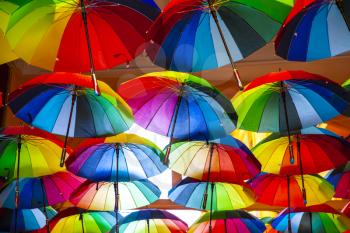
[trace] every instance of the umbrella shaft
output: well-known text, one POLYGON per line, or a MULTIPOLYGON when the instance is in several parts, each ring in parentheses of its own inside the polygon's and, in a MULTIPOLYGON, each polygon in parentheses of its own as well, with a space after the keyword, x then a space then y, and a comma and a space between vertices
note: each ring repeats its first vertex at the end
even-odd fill
POLYGON ((18 136, 17 149, 17 163, 16 180, 15 197, 15 204, 16 210, 19 206, 19 186, 20 168, 21 150, 22 144, 21 140, 21 136, 18 136))
POLYGON ((50 231, 48 220, 48 216, 46 206, 46 194, 42 178, 40 178, 40 181, 42 193, 44 209, 43 209, 45 217, 46 223, 46 229, 47 233, 51 232, 50 231))
POLYGON ((211 183, 211 194, 210 207, 209 222, 209 232, 211 233, 212 231, 212 218, 213 204, 213 200, 214 186, 215 188, 214 183, 211 183))
POLYGON ((98 85, 95 70, 93 56, 92 52, 91 43, 89 35, 88 25, 87 14, 84 2, 84 0, 81 0, 80 3, 81 3, 81 7, 82 17, 84 25, 86 39, 89 56, 90 68, 90 72, 93 83, 94 89, 96 95, 100 95, 100 91, 98 85))
POLYGON ((74 92, 72 96, 72 101, 69 116, 67 128, 64 142, 64 146, 62 150, 60 165, 62 167, 64 166, 66 153, 67 146, 69 133, 72 119, 73 111, 77 96, 75 92, 74 92))
POLYGON ((304 175, 302 162, 301 151, 300 139, 300 135, 296 135, 297 141, 297 156, 298 156, 300 172, 301 176, 302 184, 302 192, 304 201, 306 204, 307 199, 306 198, 306 191, 304 181, 304 175))
POLYGON ((243 90, 243 84, 242 84, 238 70, 235 65, 234 62, 234 60, 232 56, 227 43, 223 32, 218 19, 217 13, 212 4, 211 0, 208 0, 208 3, 210 8, 210 12, 213 17, 214 20, 220 35, 222 41, 226 52, 230 62, 231 66, 233 70, 233 73, 240 90, 243 90))

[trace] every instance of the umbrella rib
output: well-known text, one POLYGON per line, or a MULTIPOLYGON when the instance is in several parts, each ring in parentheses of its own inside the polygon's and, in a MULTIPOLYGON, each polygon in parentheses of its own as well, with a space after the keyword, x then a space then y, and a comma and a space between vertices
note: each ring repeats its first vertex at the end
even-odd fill
MULTIPOLYGON (((190 161, 189 165, 192 164, 192 163, 196 156, 199 152, 201 150, 207 145, 205 144, 203 144, 196 152, 192 157, 192 159, 190 161)), ((185 170, 184 175, 187 174, 189 167, 188 165, 187 168, 185 170)), ((190 147, 188 147, 182 154, 182 155, 187 151, 192 148, 190 147)))

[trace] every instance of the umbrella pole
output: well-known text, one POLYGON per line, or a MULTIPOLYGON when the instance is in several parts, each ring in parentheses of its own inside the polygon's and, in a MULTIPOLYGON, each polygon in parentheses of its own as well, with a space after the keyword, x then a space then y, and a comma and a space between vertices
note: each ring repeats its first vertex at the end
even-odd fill
POLYGON ((288 233, 292 233, 291 219, 290 210, 291 203, 290 202, 290 178, 291 177, 287 176, 287 189, 288 195, 287 193, 288 203, 288 233))
POLYGON ((211 182, 211 196, 210 207, 209 222, 209 233, 212 233, 212 215, 213 203, 213 199, 214 189, 215 187, 213 182, 211 182))
POLYGON ((150 233, 150 230, 149 219, 146 220, 147 226, 147 233, 150 233))
POLYGON ((347 16, 345 11, 344 0, 336 0, 336 5, 337 3, 338 8, 340 11, 342 15, 347 26, 349 31, 350 31, 350 20, 347 16))
POLYGON ((43 209, 45 217, 46 223, 46 232, 49 233, 50 233, 50 230, 48 216, 46 206, 46 193, 44 187, 43 181, 41 177, 40 180, 40 181, 42 192, 44 209, 43 209))
POLYGON ((90 72, 93 83, 95 94, 99 96, 100 94, 99 86, 98 85, 95 71, 94 62, 92 54, 92 50, 91 45, 89 33, 88 26, 87 14, 85 5, 84 1, 86 0, 80 0, 81 9, 82 17, 84 24, 85 33, 89 56, 90 66, 90 72))
POLYGON ((312 218, 312 212, 309 212, 310 226, 310 233, 313 233, 313 229, 312 218))
POLYGON ((230 61, 231 67, 232 67, 234 76, 236 80, 238 86, 240 90, 243 90, 243 85, 241 81, 239 72, 235 65, 234 60, 229 49, 228 45, 224 36, 224 34, 220 25, 219 22, 216 10, 212 4, 212 0, 208 0, 208 2, 210 10, 210 14, 212 15, 218 30, 222 41, 228 57, 230 61))
POLYGON ((84 214, 80 213, 79 220, 81 221, 82 233, 86 232, 85 231, 84 228, 83 215, 84 214))
POLYGON ((183 86, 181 86, 179 95, 178 95, 176 107, 172 117, 171 122, 173 123, 171 126, 170 137, 170 141, 166 151, 164 159, 164 163, 168 165, 169 161, 169 156, 171 151, 171 147, 173 142, 173 136, 177 120, 178 112, 179 112, 179 108, 181 103, 183 92, 183 86))
POLYGON ((20 165, 20 161, 21 149, 22 145, 21 136, 19 135, 17 140, 17 164, 16 179, 15 196, 15 221, 14 232, 17 232, 17 221, 18 215, 19 201, 19 187, 20 165))
POLYGON ((208 150, 209 156, 209 160, 208 175, 207 180, 206 187, 203 200, 203 204, 202 205, 203 209, 206 209, 207 200, 208 196, 208 189, 210 181, 211 167, 212 160, 213 148, 213 144, 211 143, 209 143, 209 152, 208 150))
POLYGON ((285 87, 283 83, 283 81, 280 82, 281 91, 281 95, 283 104, 284 112, 286 123, 287 131, 288 135, 288 139, 289 145, 288 145, 290 157, 290 163, 293 164, 294 164, 294 156, 292 144, 290 129, 289 123, 289 119, 287 111, 286 96, 285 87))
POLYGON ((69 116, 67 128, 64 141, 64 145, 62 151, 60 163, 61 168, 62 167, 64 166, 66 153, 68 141, 69 132, 71 124, 73 112, 74 106, 76 101, 77 95, 74 89, 74 93, 72 95, 72 101, 69 116))
POLYGON ((297 134, 296 136, 297 140, 297 155, 298 155, 300 171, 302 183, 302 190, 303 198, 305 203, 307 202, 306 195, 306 191, 304 181, 304 174, 302 162, 301 151, 300 139, 300 135, 297 134))
POLYGON ((115 144, 116 158, 116 182, 114 182, 115 195, 115 209, 114 207, 116 218, 116 233, 119 233, 119 220, 118 216, 119 210, 119 184, 118 186, 119 178, 119 144, 117 143, 115 144))

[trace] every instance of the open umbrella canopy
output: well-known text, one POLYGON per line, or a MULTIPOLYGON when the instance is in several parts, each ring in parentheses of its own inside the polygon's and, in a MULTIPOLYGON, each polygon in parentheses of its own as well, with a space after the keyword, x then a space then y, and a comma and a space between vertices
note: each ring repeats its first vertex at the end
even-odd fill
POLYGON ((144 179, 157 175, 164 171, 167 167, 160 161, 164 156, 161 150, 151 142, 143 138, 136 135, 126 134, 122 134, 113 137, 97 139, 89 139, 81 144, 66 162, 67 169, 75 174, 93 181, 106 181, 125 182, 144 179))
MULTIPOLYGON (((14 210, 4 208, 0 208, 0 219, 1 217, 0 226, 0 232, 24 232, 37 230, 43 228, 46 224, 46 217, 43 209, 24 209, 18 210, 17 217, 16 220, 15 214, 16 214, 14 210)), ((46 207, 47 214, 49 220, 53 218, 57 213, 52 207, 46 207)))
POLYGON ((277 55, 288 60, 295 61, 311 61, 335 56, 345 52, 350 51, 350 0, 344 0, 339 1, 331 0, 316 0, 314 1, 304 1, 305 3, 304 8, 296 13, 292 12, 293 16, 281 28, 276 39, 275 47, 277 55))
POLYGON ((214 183, 200 182, 190 178, 186 178, 179 183, 169 191, 169 198, 174 202, 178 204, 186 207, 198 209, 213 210, 232 210, 244 208, 252 205, 255 201, 255 197, 254 193, 248 185, 241 185, 226 183, 222 183, 218 182, 214 183))
MULTIPOLYGON (((18 209, 24 209, 39 208, 41 207, 54 205, 69 200, 71 193, 79 187, 85 179, 76 176, 68 172, 60 172, 52 175, 34 178, 23 178, 19 179, 19 192, 18 209)), ((1 190, 0 195, 0 206, 5 208, 16 209, 16 181, 13 181, 1 190)))
POLYGON ((53 73, 39 76, 26 82, 9 95, 9 106, 15 115, 26 123, 54 134, 72 137, 97 137, 114 135, 122 132, 128 129, 133 122, 131 110, 119 95, 114 92, 107 84, 99 81, 99 85, 101 92, 101 96, 94 95, 93 87, 89 77, 85 75, 69 73, 53 73))
POLYGON ((333 136, 334 134, 330 133, 326 130, 322 130, 324 134, 302 133, 291 136, 293 151, 298 151, 299 156, 294 156, 291 161, 288 137, 282 134, 274 134, 265 139, 251 150, 262 165, 262 171, 264 172, 285 175, 297 175, 301 174, 301 165, 303 173, 308 174, 314 174, 338 167, 347 163, 350 159, 350 143, 340 137, 333 136))
MULTIPOLYGON (((219 233, 260 233, 264 232, 266 227, 264 223, 252 215, 244 211, 240 210, 236 210, 232 211, 214 211, 212 214, 212 218, 211 222, 212 232, 219 233)), ((204 213, 189 229, 188 233, 207 233, 211 231, 209 231, 210 213, 204 213)))
POLYGON ((183 233, 187 232, 188 227, 186 223, 179 218, 169 212, 162 210, 150 209, 145 210, 141 210, 133 212, 123 218, 119 223, 120 226, 119 231, 121 233, 151 233, 155 232, 164 233, 183 233))
MULTIPOLYGON (((340 233, 350 229, 350 219, 340 215, 332 213, 316 212, 293 212, 290 214, 291 219, 292 233, 340 233)), ((288 228, 288 215, 286 210, 278 216, 273 220, 271 224, 273 228, 281 232, 289 233, 288 228)))
POLYGON ((301 176, 289 176, 269 174, 261 174, 252 180, 250 184, 257 197, 256 202, 266 204, 271 206, 284 207, 290 206, 291 207, 300 207, 321 204, 331 200, 334 194, 334 190, 333 186, 320 176, 316 175, 304 175, 304 181, 306 192, 306 199, 304 200, 302 189, 302 181, 301 176))
POLYGON ((154 202, 159 198, 161 193, 158 187, 157 188, 154 184, 147 180, 141 180, 143 181, 122 182, 116 183, 110 182, 106 182, 94 183, 87 181, 84 183, 71 194, 70 201, 77 207, 89 210, 114 211, 116 207, 116 200, 118 200, 118 209, 132 209, 148 205, 154 202), (116 196, 116 186, 117 184, 120 193, 116 196))
POLYGON ((327 181, 331 183, 335 188, 335 193, 334 197, 346 199, 350 199, 350 162, 345 165, 337 168, 331 171, 326 177, 327 181))
POLYGON ((8 24, 8 23, 11 13, 15 11, 18 7, 18 5, 14 3, 2 1, 1 3, 0 1, 0 46, 1 50, 0 59, 0 64, 3 64, 11 61, 17 59, 17 55, 13 52, 10 46, 9 42, 6 37, 5 39, 5 34, 8 24))
POLYGON ((284 19, 287 15, 293 4, 291 0, 284 0, 280 1, 270 0, 262 2, 251 1, 233 0, 224 1, 218 0, 173 0, 168 4, 152 26, 149 33, 149 37, 153 43, 148 49, 148 53, 153 61, 158 65, 167 69, 188 72, 193 72, 217 68, 229 64, 234 61, 238 61, 248 56, 263 46, 274 37, 284 19))
POLYGON ((85 212, 81 211, 81 213, 74 214, 70 215, 63 213, 58 215, 54 220, 53 226, 51 232, 54 233, 75 233, 79 232, 90 233, 104 233, 108 232, 114 225, 116 220, 114 212, 85 212))
POLYGON ((153 132, 173 138, 179 139, 204 140, 209 140, 214 139, 228 135, 235 127, 237 116, 230 101, 208 82, 205 80, 190 74, 168 71, 151 73, 123 83, 119 87, 118 92, 126 101, 132 109, 135 117, 135 122, 144 128, 153 132))
MULTIPOLYGON (((143 51, 145 40, 145 32, 159 13, 159 9, 152 0, 133 0, 129 1, 121 0, 32 0, 25 3, 12 14, 6 33, 6 36, 15 52, 28 63, 48 70, 72 72, 89 72, 91 67, 90 58, 92 58, 94 68, 99 70, 110 68, 122 63, 128 62, 143 51)), ((17 0, 5 0, 5 2, 17 2, 17 0)))
POLYGON ((169 168, 184 175, 200 180, 210 182, 242 183, 246 180, 254 177, 259 174, 261 165, 247 147, 240 141, 230 136, 228 137, 211 141, 185 141, 174 143, 171 149, 169 160, 169 168))
MULTIPOLYGON (((64 168, 60 167, 59 164, 60 157, 63 144, 58 138, 40 130, 23 126, 9 127, 0 130, 0 176, 6 177, 6 179, 30 177, 35 177, 53 174, 53 173, 66 170, 64 168)), ((69 148, 67 152, 72 152, 69 148)))
POLYGON ((258 78, 246 86, 243 93, 232 99, 233 104, 239 116, 237 126, 240 128, 257 132, 280 132, 295 131, 319 124, 341 114, 350 114, 350 97, 342 87, 334 82, 324 77, 302 71, 282 71, 280 72, 273 72, 258 78))

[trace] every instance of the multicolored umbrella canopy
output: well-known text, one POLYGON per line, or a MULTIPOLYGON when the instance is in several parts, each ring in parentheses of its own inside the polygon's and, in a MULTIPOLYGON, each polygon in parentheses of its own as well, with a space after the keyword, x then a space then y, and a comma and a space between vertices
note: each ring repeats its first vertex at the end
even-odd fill
MULTIPOLYGON (((0 176, 7 179, 31 177, 35 177, 53 174, 60 171, 64 171, 66 169, 59 166, 60 157, 63 144, 58 138, 40 130, 23 126, 14 126, 12 127, 8 127, 0 130, 0 176)), ((72 152, 69 148, 67 152, 72 152)))
POLYGON ((149 33, 149 37, 152 43, 148 51, 149 57, 158 65, 167 69, 186 72, 194 72, 209 69, 214 69, 229 64, 231 64, 240 87, 242 87, 234 62, 243 59, 262 47, 274 37, 284 19, 287 15, 293 4, 290 0, 277 1, 271 0, 264 2, 233 0, 224 1, 216 0, 209 0, 205 1, 199 0, 176 0, 170 2, 163 11, 152 26, 149 33))
POLYGON ((328 133, 329 131, 323 129, 324 134, 306 134, 304 133, 292 135, 291 139, 293 150, 297 152, 297 156, 290 158, 289 143, 288 137, 282 134, 274 134, 265 139, 251 150, 262 165, 262 171, 264 172, 285 175, 314 174, 335 168, 345 164, 350 160, 350 143, 340 137, 335 137, 333 133, 328 133))
POLYGON ((66 162, 67 169, 75 174, 93 181, 101 181, 124 182, 145 179, 159 174, 167 168, 161 161, 164 156, 161 150, 151 142, 139 136, 130 134, 121 134, 113 137, 97 139, 91 139, 83 142, 81 146, 76 149, 76 151, 66 162))
POLYGON ((255 202, 255 197, 254 193, 249 186, 245 185, 241 186, 241 185, 226 183, 222 183, 218 182, 214 183, 201 182, 188 178, 186 178, 179 183, 169 191, 169 199, 178 204, 186 207, 198 209, 213 210, 232 210, 239 209, 247 207, 251 205, 255 202))
POLYGON ((116 220, 114 212, 82 212, 79 214, 75 214, 67 216, 62 215, 62 218, 56 220, 51 232, 54 233, 75 233, 79 232, 90 233, 104 233, 108 232, 114 225, 116 220))
POLYGON ((206 213, 201 216, 189 229, 188 233, 207 233, 211 232, 220 233, 260 233, 264 232, 266 228, 264 223, 252 215, 244 211, 240 210, 236 210, 232 211, 214 211, 212 214, 212 219, 210 219, 210 213, 206 213))
POLYGON ((120 221, 119 226, 120 224, 119 231, 121 233, 151 233, 155 232, 168 233, 183 233, 187 232, 188 227, 186 223, 174 215, 169 212, 163 210, 151 209, 141 210, 133 212, 126 216, 120 221))
MULTIPOLYGON (((194 140, 211 140, 226 136, 235 129, 235 124, 237 120, 237 115, 232 105, 228 99, 208 82, 205 80, 190 74, 168 71, 164 72, 157 72, 148 74, 121 84, 117 92, 126 100, 132 109, 135 117, 135 122, 142 127, 153 132, 170 137, 172 142, 173 139, 194 140)), ((168 149, 166 156, 167 157, 169 151, 168 149)))
POLYGON ((340 233, 350 229, 350 219, 343 216, 332 213, 314 212, 295 212, 291 213, 291 231, 288 231, 288 215, 286 212, 282 212, 277 218, 273 220, 271 224, 273 228, 280 232, 293 233, 340 233))
POLYGON ((345 165, 335 169, 329 173, 326 177, 327 181, 331 183, 335 188, 335 193, 334 197, 338 198, 349 199, 350 199, 350 162, 345 165))
POLYGON ((124 182, 115 183, 111 182, 104 182, 94 183, 87 181, 83 184, 71 195, 70 200, 74 205, 80 208, 91 210, 111 211, 123 209, 132 209, 148 205, 156 201, 159 197, 161 193, 158 187, 157 188, 154 184, 147 180, 142 181, 124 182), (116 195, 116 187, 119 191, 119 195, 116 195), (116 204, 116 199, 118 201, 116 204))
POLYGON ((280 132, 295 131, 319 124, 341 114, 349 114, 350 97, 342 87, 334 82, 324 77, 302 71, 282 71, 280 72, 273 72, 256 79, 245 88, 243 93, 232 99, 233 104, 239 116, 237 126, 240 128, 257 132, 280 132))
POLYGON ((306 191, 305 200, 302 190, 302 181, 301 176, 289 176, 269 174, 261 174, 252 180, 250 184, 257 197, 256 202, 266 204, 271 206, 288 207, 300 207, 321 204, 331 200, 334 194, 334 187, 323 178, 317 175, 304 175, 304 182, 306 191))
MULTIPOLYGON (((85 72, 90 71, 94 80, 94 86, 97 87, 96 79, 94 70, 106 69, 130 61, 144 50, 146 31, 158 15, 160 10, 152 0, 133 0, 129 1, 121 0, 67 0, 63 1, 57 0, 32 0, 23 5, 12 14, 6 33, 6 36, 15 52, 28 63, 48 70, 70 72, 85 72)), ((17 0, 5 0, 9 3, 17 0)))
MULTIPOLYGON (((16 90, 10 94, 9 101, 9 105, 13 113, 19 118, 25 122, 35 127, 42 129, 51 133, 65 136, 64 150, 66 147, 68 137, 97 137, 114 135, 126 131, 130 127, 133 122, 132 112, 128 106, 121 97, 117 94, 105 83, 99 81, 101 96, 94 95, 93 87, 88 76, 70 73, 53 73, 39 76, 26 82, 16 90)), ((62 156, 61 165, 65 162, 62 156)))
MULTIPOLYGON (((0 226, 0 232, 25 232, 37 230, 45 227, 46 223, 46 215, 43 210, 43 208, 41 209, 35 208, 37 209, 26 209, 18 210, 18 211, 16 220, 16 216, 15 210, 8 209, 4 208, 0 208, 0 219, 1 217, 0 226)), ((53 208, 47 207, 46 209, 48 220, 52 219, 57 213, 53 208)))
POLYGON ((5 39, 5 34, 8 24, 9 19, 12 12, 16 10, 18 7, 18 5, 10 2, 1 1, 3 2, 0 2, 0 46, 1 50, 0 59, 0 64, 3 64, 11 61, 17 59, 17 55, 13 52, 10 46, 9 42, 6 37, 5 39))
POLYGON ((281 28, 276 39, 275 45, 276 53, 283 58, 293 61, 311 61, 335 56, 345 52, 350 51, 350 2, 346 0, 337 1, 333 0, 314 0, 310 5, 310 1, 305 2, 309 5, 304 5, 304 8, 297 13, 287 22, 281 28))
POLYGON ((3 207, 13 209, 17 207, 20 209, 28 209, 37 208, 54 205, 69 200, 71 193, 79 187, 85 179, 76 176, 68 172, 60 172, 52 175, 45 176, 36 178, 23 178, 19 179, 19 197, 20 198, 16 199, 16 181, 12 182, 4 188, 2 190, 0 193, 0 207, 3 207))
POLYGON ((237 183, 239 184, 244 183, 244 180, 251 179, 260 173, 261 165, 247 147, 240 141, 230 136, 223 138, 210 141, 185 141, 174 143, 172 146, 169 158, 169 168, 181 174, 200 180, 208 182, 218 182, 237 183))

